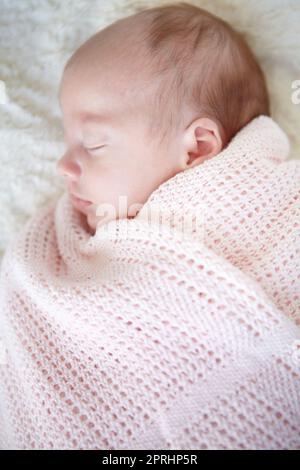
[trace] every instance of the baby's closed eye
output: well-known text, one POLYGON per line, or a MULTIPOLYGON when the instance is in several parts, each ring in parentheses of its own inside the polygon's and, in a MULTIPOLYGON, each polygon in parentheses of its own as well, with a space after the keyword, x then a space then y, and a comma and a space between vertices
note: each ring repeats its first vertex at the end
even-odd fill
POLYGON ((91 152, 95 152, 100 150, 104 148, 105 146, 106 148, 106 144, 103 145, 91 147, 85 147, 87 151, 91 152))

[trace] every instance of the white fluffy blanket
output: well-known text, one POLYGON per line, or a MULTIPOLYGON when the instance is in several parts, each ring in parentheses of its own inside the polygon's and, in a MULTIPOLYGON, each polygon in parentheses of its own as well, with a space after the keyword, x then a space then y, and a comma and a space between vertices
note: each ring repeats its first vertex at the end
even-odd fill
POLYGON ((4 257, 0 280, 0 324, 3 346, 0 386, 0 447, 9 448, 167 449, 289 449, 300 448, 300 242, 300 161, 286 161, 289 148, 287 137, 276 123, 262 115, 247 125, 219 155, 197 167, 178 174, 154 191, 136 218, 113 221, 98 227, 94 237, 89 233, 83 217, 73 207, 66 192, 55 204, 50 204, 33 217, 9 247, 4 257))
MULTIPOLYGON (((57 97, 59 82, 65 62, 77 47, 92 34, 118 18, 128 15, 142 8, 170 3, 166 0, 44 0, 9 1, 1 1, 0 24, 0 154, 0 257, 8 241, 24 224, 27 219, 46 203, 56 199, 63 192, 63 182, 57 178, 55 165, 64 150, 60 114, 57 97)), ((245 35, 266 72, 272 105, 272 116, 287 133, 291 141, 291 158, 300 156, 300 104, 294 104, 291 99, 293 82, 300 79, 300 2, 296 0, 252 0, 248 2, 239 0, 189 0, 193 4, 203 7, 229 21, 245 35)))

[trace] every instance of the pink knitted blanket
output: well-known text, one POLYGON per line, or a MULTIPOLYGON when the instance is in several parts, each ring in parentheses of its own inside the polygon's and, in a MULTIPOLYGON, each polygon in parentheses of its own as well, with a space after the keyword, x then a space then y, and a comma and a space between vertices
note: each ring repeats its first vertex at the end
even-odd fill
POLYGON ((290 145, 285 134, 271 118, 261 115, 244 127, 221 153, 201 165, 178 174, 155 190, 136 218, 112 221, 99 227, 93 237, 88 231, 83 216, 74 209, 66 193, 31 218, 7 248, 1 268, 0 289, 0 448, 23 449, 294 449, 300 446, 300 162, 286 161, 290 145))

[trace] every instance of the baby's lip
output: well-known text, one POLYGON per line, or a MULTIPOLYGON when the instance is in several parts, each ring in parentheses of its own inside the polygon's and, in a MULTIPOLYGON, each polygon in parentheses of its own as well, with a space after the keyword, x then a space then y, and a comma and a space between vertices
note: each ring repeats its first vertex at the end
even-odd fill
POLYGON ((82 202, 91 203, 93 202, 91 201, 89 201, 84 199, 79 196, 75 195, 77 194, 71 193, 71 195, 75 197, 77 199, 81 200, 82 202))
POLYGON ((80 196, 78 195, 73 191, 72 190, 70 186, 68 187, 68 191, 70 195, 71 196, 82 201, 87 202, 92 202, 87 200, 86 200, 80 196))
POLYGON ((73 193, 70 192, 69 195, 70 193, 71 198, 75 205, 80 207, 82 208, 87 207, 93 204, 91 203, 93 202, 86 200, 85 200, 79 197, 73 193))
POLYGON ((68 188, 67 188, 70 195, 76 198, 82 200, 80 201, 90 202, 92 202, 87 200, 86 200, 79 195, 78 196, 74 190, 76 188, 72 188, 72 185, 70 184, 68 184, 68 188))

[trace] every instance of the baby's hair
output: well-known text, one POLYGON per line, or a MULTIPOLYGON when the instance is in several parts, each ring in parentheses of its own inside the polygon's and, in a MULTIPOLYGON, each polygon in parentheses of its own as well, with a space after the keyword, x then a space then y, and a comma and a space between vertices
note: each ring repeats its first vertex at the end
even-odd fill
POLYGON ((146 47, 146 60, 155 81, 158 80, 158 86, 153 103, 153 111, 150 118, 150 133, 157 132, 161 134, 161 142, 177 131, 181 123, 183 110, 185 106, 195 111, 196 117, 208 117, 216 121, 219 126, 224 148, 238 131, 251 120, 259 115, 269 115, 269 99, 264 74, 253 54, 243 37, 225 21, 200 8, 184 2, 143 10, 135 14, 135 18, 142 17, 148 25, 144 28, 143 42, 146 47))

